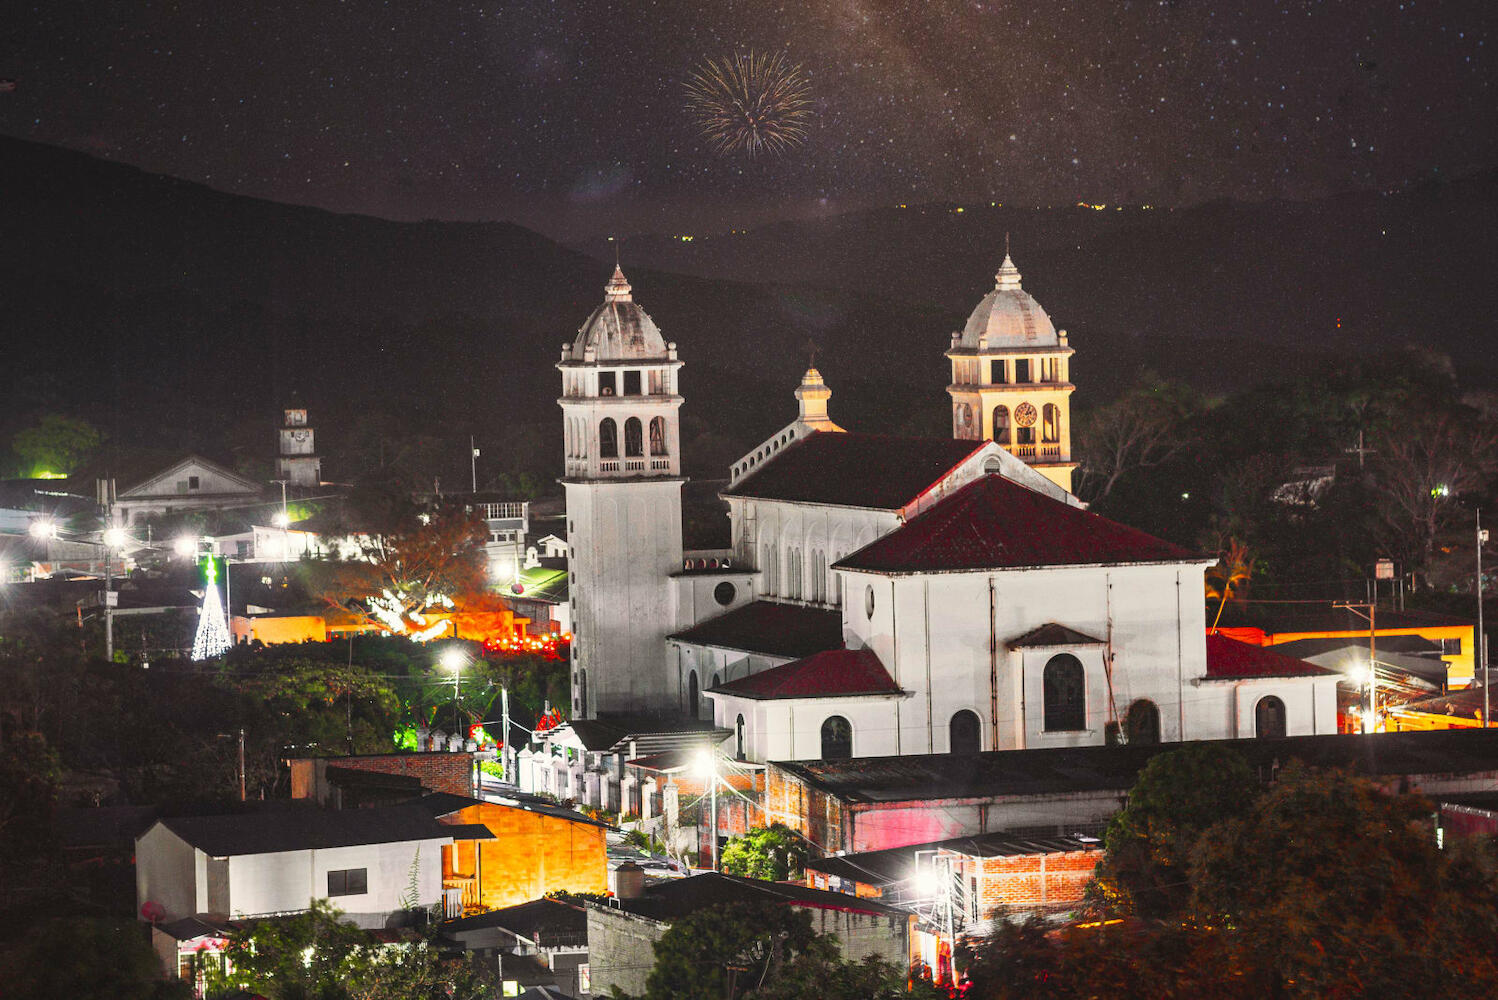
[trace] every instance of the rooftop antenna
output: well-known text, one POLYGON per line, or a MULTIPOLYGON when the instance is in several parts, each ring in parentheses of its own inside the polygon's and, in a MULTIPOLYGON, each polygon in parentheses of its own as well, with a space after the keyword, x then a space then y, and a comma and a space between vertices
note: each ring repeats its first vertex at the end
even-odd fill
POLYGON ((1010 256, 1010 235, 1008 231, 1006 231, 1005 240, 1005 245, 1006 257, 1010 256))

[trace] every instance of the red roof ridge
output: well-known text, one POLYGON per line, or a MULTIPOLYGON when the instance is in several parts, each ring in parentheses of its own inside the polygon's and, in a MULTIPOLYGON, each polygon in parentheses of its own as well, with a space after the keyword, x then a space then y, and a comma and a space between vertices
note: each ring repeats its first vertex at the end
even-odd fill
POLYGON ((715 686, 710 692, 761 700, 906 694, 892 678, 875 652, 866 646, 858 649, 838 649, 825 651, 715 686))

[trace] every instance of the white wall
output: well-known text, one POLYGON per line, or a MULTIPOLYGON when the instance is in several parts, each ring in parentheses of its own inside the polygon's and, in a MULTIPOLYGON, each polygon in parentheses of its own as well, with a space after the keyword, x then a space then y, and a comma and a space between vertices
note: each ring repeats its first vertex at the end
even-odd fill
POLYGON ((823 568, 897 528, 901 522, 895 512, 735 497, 728 497, 735 559, 759 571, 758 595, 831 605, 837 603, 837 577, 828 567, 823 570, 825 581, 818 588, 815 555, 821 552, 823 568), (791 569, 793 561, 800 564, 799 578, 791 569), (768 561, 765 556, 767 545, 776 554, 768 561))
POLYGON ((151 900, 165 907, 167 921, 199 913, 198 889, 201 885, 206 908, 206 885, 199 880, 194 849, 159 821, 138 838, 136 845, 137 917, 140 906, 151 900))
MULTIPOLYGON (((841 698, 760 700, 720 696, 715 699, 714 720, 716 725, 733 731, 741 713, 745 720, 745 757, 752 762, 821 758, 821 728, 826 719, 836 715, 847 719, 853 730, 852 756, 882 756, 925 751, 905 749, 899 745, 899 715, 910 700, 902 697, 847 697, 841 698)), ((723 745, 732 753, 734 738, 723 745)))
POLYGON ((264 914, 305 909, 313 898, 327 898, 327 873, 333 870, 366 868, 368 893, 332 897, 331 902, 363 926, 383 926, 383 916, 403 908, 401 900, 407 891, 412 865, 419 849, 418 906, 428 906, 441 900, 441 846, 452 843, 448 838, 325 849, 238 856, 229 859, 231 916, 264 914))

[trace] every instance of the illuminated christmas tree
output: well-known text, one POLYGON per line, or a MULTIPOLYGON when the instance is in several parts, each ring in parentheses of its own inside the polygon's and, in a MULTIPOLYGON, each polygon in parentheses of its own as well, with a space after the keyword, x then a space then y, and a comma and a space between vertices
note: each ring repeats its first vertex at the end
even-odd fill
POLYGON ((216 585, 217 570, 215 559, 209 558, 205 563, 206 586, 192 652, 192 660, 197 661, 219 656, 230 650, 231 642, 226 623, 225 613, 216 585))

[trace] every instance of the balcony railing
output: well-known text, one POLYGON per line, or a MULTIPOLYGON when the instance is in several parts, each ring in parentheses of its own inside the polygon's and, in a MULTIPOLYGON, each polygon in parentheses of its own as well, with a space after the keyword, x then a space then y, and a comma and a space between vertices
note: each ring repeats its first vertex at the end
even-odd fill
POLYGON ((478 905, 480 899, 477 878, 473 876, 445 876, 442 881, 443 891, 443 907, 445 919, 455 919, 462 916, 465 909, 478 905))

